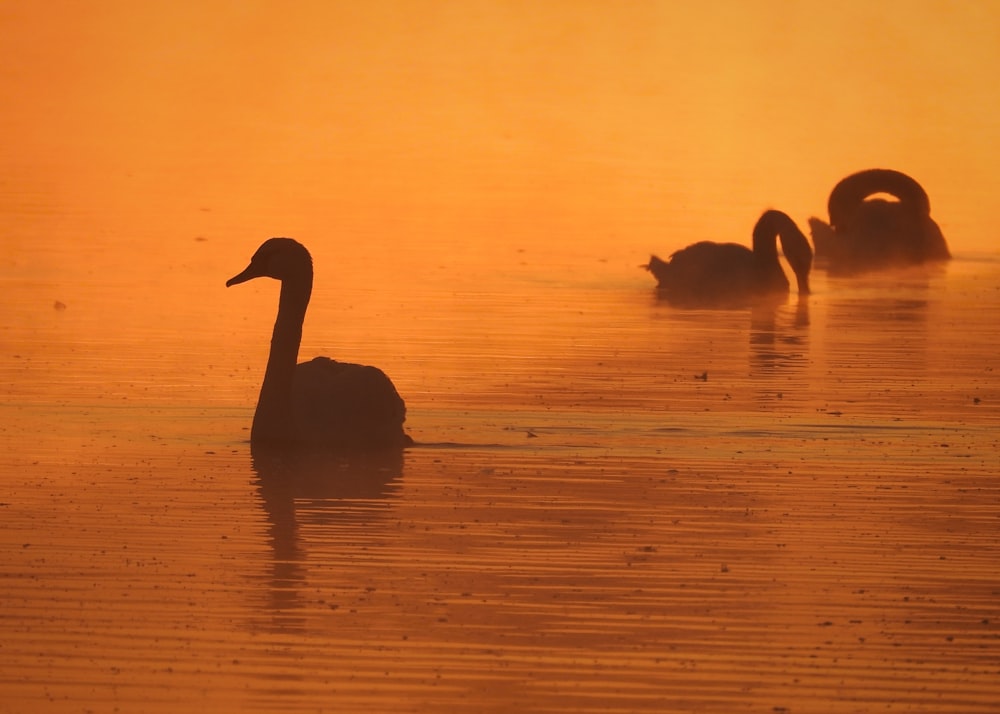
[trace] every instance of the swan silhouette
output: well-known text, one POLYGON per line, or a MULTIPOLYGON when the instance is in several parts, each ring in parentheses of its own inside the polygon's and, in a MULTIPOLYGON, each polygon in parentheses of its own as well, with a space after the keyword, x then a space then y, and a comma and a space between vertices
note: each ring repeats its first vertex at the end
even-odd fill
POLYGON ((269 277, 281 281, 279 304, 268 361, 251 429, 251 443, 255 446, 281 446, 299 444, 327 447, 339 451, 368 451, 399 448, 412 444, 412 440, 404 433, 405 405, 389 378, 375 367, 339 362, 322 356, 296 365, 302 332, 302 327, 312 288, 313 272, 311 256, 304 246, 291 238, 270 238, 258 248, 246 269, 226 282, 227 287, 261 277, 269 277))
POLYGON ((901 172, 889 169, 870 169, 847 176, 835 186, 828 200, 829 224, 815 217, 808 220, 815 246, 817 262, 822 263, 833 273, 853 273, 884 268, 948 260, 951 256, 945 239, 937 223, 931 218, 929 197, 923 187, 911 177, 901 172), (892 195, 897 201, 869 197, 879 193, 892 195))
POLYGON ((653 254, 645 267, 657 278, 660 293, 669 301, 683 305, 724 305, 745 303, 761 297, 788 295, 789 282, 779 262, 777 239, 779 235, 784 254, 796 276, 799 295, 810 293, 808 279, 813 255, 808 240, 788 215, 778 210, 766 210, 758 220, 753 230, 752 249, 733 243, 699 242, 677 251, 666 262, 653 254))

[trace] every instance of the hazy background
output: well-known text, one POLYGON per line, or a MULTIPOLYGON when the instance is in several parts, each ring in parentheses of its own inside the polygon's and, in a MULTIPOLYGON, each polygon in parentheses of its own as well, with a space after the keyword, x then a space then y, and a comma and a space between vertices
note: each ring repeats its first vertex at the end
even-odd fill
POLYGON ((131 237, 151 247, 174 241, 233 239, 250 249, 268 235, 323 236, 354 243, 361 236, 375 271, 406 277, 390 251, 430 251, 461 267, 515 246, 539 252, 590 251, 630 269, 651 250, 665 252, 700 238, 747 241, 754 218, 765 207, 783 208, 799 221, 825 212, 825 199, 836 180, 860 168, 891 167, 910 173, 925 185, 954 252, 990 250, 997 189, 1000 44, 1000 2, 836 2, 745 0, 698 2, 284 2, 206 2, 146 3, 96 1, 0 2, 0 124, 5 140, 0 163, 0 208, 7 222, 2 238, 5 261, 53 237, 53 222, 89 245, 131 237))

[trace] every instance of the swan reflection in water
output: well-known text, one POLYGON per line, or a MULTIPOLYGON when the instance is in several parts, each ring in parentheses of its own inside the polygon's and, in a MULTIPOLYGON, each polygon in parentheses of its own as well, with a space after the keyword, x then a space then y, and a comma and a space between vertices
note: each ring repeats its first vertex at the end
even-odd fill
POLYGON ((311 444, 344 451, 367 451, 400 449, 413 443, 404 432, 405 405, 389 378, 378 368, 339 362, 322 356, 296 365, 304 320, 312 289, 313 269, 311 256, 304 246, 291 238, 270 238, 260 246, 246 269, 226 282, 227 287, 261 277, 271 277, 281 282, 278 312, 273 331, 269 356, 252 425, 251 440, 255 444, 311 444))
POLYGON ((754 306, 751 312, 750 345, 750 373, 751 377, 802 373, 808 365, 808 353, 810 317, 809 312, 809 301, 800 299, 789 317, 788 310, 779 310, 777 306, 767 305, 754 306))
POLYGON ((872 370, 884 369, 887 364, 893 364, 893 379, 920 378, 925 377, 928 355, 933 353, 933 345, 940 344, 940 332, 946 328, 939 311, 945 297, 943 289, 947 270, 941 263, 862 275, 834 276, 828 280, 830 298, 827 304, 824 333, 827 337, 824 353, 832 371, 861 380, 872 370), (869 362, 859 362, 856 356, 862 352, 879 356, 869 362))
POLYGON ((323 449, 304 447, 292 449, 253 444, 251 450, 253 469, 257 476, 257 491, 267 519, 272 560, 267 608, 271 614, 270 628, 283 631, 299 630, 305 627, 302 595, 306 584, 309 543, 302 530, 314 527, 322 529, 326 537, 341 535, 345 529, 353 533, 349 540, 355 544, 362 542, 372 520, 383 517, 388 511, 391 496, 398 491, 403 468, 403 452, 398 450, 346 456, 323 449))
POLYGON ((898 171, 887 169, 870 169, 847 176, 835 186, 828 200, 829 224, 812 217, 809 222, 816 251, 817 264, 825 266, 831 274, 850 274, 893 267, 902 267, 949 260, 951 256, 945 239, 937 223, 931 218, 929 197, 923 187, 911 177, 898 171), (886 194, 896 199, 891 201, 875 195, 886 194))
POLYGON ((779 260, 777 241, 780 236, 782 250, 796 278, 799 295, 809 294, 809 275, 813 254, 807 238, 786 213, 770 209, 762 214, 753 229, 751 249, 739 244, 703 241, 674 252, 666 262, 653 254, 645 268, 653 274, 658 283, 659 294, 663 299, 680 306, 741 306, 765 299, 785 299, 791 287, 779 260))

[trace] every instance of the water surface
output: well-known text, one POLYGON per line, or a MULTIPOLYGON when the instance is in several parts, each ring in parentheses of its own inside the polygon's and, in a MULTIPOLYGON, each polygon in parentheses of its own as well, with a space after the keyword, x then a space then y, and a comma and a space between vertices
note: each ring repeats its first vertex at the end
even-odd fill
POLYGON ((761 712, 996 712, 1000 696, 999 267, 994 228, 999 10, 989 3, 878 2, 630 3, 393 2, 49 2, 0 4, 0 128, 6 138, 0 169, 0 712, 761 712), (943 269, 842 280, 815 275, 813 296, 753 310, 677 310, 657 299, 640 263, 698 240, 747 242, 763 209, 783 209, 803 227, 843 176, 874 166, 903 170, 924 185, 956 259, 943 269), (312 250, 317 275, 301 353, 375 364, 391 375, 409 407, 408 429, 419 445, 390 463, 276 459, 247 443, 278 293, 270 280, 224 288, 267 236, 298 238, 312 250))
POLYGON ((376 463, 279 459, 251 452, 247 439, 278 288, 266 280, 226 291, 222 282, 243 267, 256 244, 203 240, 145 252, 146 270, 132 270, 136 256, 110 237, 111 250, 76 268, 73 247, 15 251, 1 275, 13 315, 3 328, 1 536, 0 681, 4 711, 447 711, 994 712, 1000 689, 1000 512, 996 327, 1000 310, 1000 262, 990 255, 961 255, 944 269, 845 280, 814 276, 815 295, 753 310, 679 310, 657 300, 650 276, 614 257, 563 253, 555 266, 522 248, 456 272, 427 263, 410 290, 386 294, 349 276, 363 249, 341 250, 339 269, 326 242, 316 246, 317 281, 302 352, 374 362, 391 374, 409 406, 409 431, 420 444, 395 461, 376 463))

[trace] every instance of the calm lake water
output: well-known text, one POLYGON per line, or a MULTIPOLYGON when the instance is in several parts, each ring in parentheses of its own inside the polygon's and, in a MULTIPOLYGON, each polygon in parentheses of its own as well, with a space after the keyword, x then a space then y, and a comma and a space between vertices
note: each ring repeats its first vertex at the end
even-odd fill
POLYGON ((1000 691, 1000 257, 963 254, 943 269, 842 280, 815 273, 812 297, 752 310, 678 310, 656 299, 652 278, 607 247, 551 255, 517 244, 481 258, 416 259, 416 248, 389 253, 378 241, 348 249, 299 235, 316 257, 317 276, 301 357, 321 354, 379 365, 391 375, 409 407, 408 430, 419 444, 392 463, 289 461, 251 452, 247 438, 277 299, 277 285, 267 280, 225 290, 264 236, 158 241, 96 233, 80 244, 25 239, 8 251, 0 275, 6 306, 0 341, 0 515, 0 712, 350 711, 387 712, 996 712, 1000 691), (383 261, 389 290, 354 277, 358 263, 383 261))

